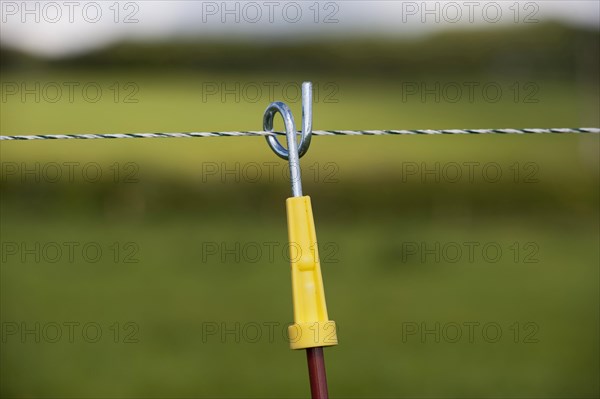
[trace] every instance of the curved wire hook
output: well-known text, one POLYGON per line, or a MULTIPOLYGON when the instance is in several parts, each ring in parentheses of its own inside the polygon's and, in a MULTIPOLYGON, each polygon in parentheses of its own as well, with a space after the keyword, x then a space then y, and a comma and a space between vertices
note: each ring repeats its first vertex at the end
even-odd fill
MULTIPOLYGON (((291 184, 292 192, 294 197, 302 196, 301 175, 301 171, 299 163, 299 146, 296 139, 296 132, 294 120, 291 111, 285 103, 279 102, 272 102, 265 112, 263 120, 264 129, 272 132, 274 115, 278 112, 281 114, 284 121, 288 146, 287 150, 281 146, 277 140, 274 140, 281 149, 281 150, 272 147, 276 154, 282 158, 286 159, 289 163, 291 184)), ((275 138, 271 136, 266 136, 269 138, 275 138)))
POLYGON ((283 102, 274 102, 269 105, 265 111, 263 119, 263 130, 270 132, 273 130, 273 121, 275 113, 278 112, 282 115, 286 128, 286 132, 288 149, 285 149, 280 143, 275 136, 266 136, 266 139, 271 149, 282 159, 289 160, 291 151, 298 154, 298 158, 302 157, 307 152, 310 145, 312 134, 312 82, 302 82, 302 129, 300 142, 296 149, 296 131, 293 117, 289 108, 283 102), (290 130, 294 132, 291 138, 289 134, 290 130))

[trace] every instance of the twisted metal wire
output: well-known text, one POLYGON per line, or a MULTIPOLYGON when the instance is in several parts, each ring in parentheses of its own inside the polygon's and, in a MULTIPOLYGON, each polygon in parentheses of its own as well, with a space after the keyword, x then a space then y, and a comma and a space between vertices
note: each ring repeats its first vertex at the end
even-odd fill
MULTIPOLYGON (((505 128, 503 129, 454 129, 436 130, 432 129, 418 130, 316 130, 311 133, 316 136, 346 136, 369 135, 375 136, 384 135, 427 135, 450 134, 546 134, 550 133, 561 134, 600 133, 600 128, 531 128, 521 129, 505 128)), ((27 135, 8 135, 0 136, 0 140, 51 140, 74 139, 128 139, 151 138, 186 138, 211 137, 265 136, 284 135, 286 133, 260 131, 226 131, 222 132, 199 132, 155 133, 95 134, 27 135)))

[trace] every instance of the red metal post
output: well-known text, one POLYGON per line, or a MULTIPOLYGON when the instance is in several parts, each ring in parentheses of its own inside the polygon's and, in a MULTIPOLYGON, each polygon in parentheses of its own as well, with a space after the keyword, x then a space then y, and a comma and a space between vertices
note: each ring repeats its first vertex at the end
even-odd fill
POLYGON ((312 399, 328 399, 328 392, 324 359, 323 347, 306 348, 310 383, 311 393, 312 399))

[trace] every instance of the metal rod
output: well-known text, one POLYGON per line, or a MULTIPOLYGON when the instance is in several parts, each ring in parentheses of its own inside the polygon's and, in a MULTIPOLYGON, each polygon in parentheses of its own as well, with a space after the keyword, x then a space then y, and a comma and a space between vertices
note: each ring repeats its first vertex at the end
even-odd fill
POLYGON ((311 395, 313 399, 328 399, 328 391, 324 358, 323 347, 306 348, 310 383, 311 395))
POLYGON ((286 130, 288 157, 290 172, 291 187, 293 197, 298 197, 302 196, 301 171, 299 161, 300 157, 307 151, 309 146, 312 132, 312 82, 303 82, 302 87, 302 139, 299 146, 296 141, 296 130, 292 131, 286 130))
POLYGON ((301 170, 299 160, 298 145, 296 141, 296 134, 295 130, 289 131, 291 130, 286 129, 287 144, 288 152, 288 158, 290 173, 291 189, 293 197, 301 197, 303 194, 302 190, 301 175, 301 170))
POLYGON ((300 158, 306 153, 310 145, 312 134, 312 118, 313 120, 312 103, 313 95, 312 88, 312 82, 302 82, 302 138, 298 150, 300 158))

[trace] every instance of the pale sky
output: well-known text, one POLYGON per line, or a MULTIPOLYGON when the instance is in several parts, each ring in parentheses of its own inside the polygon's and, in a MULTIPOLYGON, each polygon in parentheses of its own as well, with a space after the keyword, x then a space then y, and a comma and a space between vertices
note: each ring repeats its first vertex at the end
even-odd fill
POLYGON ((14 1, 0 0, 0 44, 47 56, 57 56, 84 51, 122 40, 167 40, 173 37, 218 38, 228 37, 234 39, 269 41, 278 40, 301 40, 315 36, 384 35, 399 37, 421 34, 441 29, 474 28, 533 24, 550 20, 558 20, 570 24, 600 28, 600 0, 578 1, 553 0, 537 1, 379 1, 357 0, 327 1, 239 1, 153 0, 131 1, 102 0, 94 1, 14 1))

